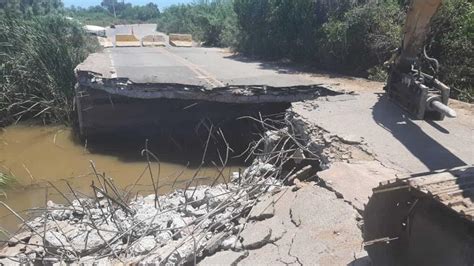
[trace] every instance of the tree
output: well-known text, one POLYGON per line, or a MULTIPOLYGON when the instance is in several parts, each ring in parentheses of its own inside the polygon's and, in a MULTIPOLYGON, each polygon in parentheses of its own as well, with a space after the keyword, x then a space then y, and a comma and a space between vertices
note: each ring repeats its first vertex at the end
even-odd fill
POLYGON ((10 15, 13 16, 17 16, 22 14, 20 8, 21 4, 20 0, 7 0, 2 4, 3 8, 2 8, 5 13, 10 15))
POLYGON ((170 33, 191 33, 194 39, 200 41, 206 46, 232 46, 236 45, 237 27, 237 16, 233 9, 233 0, 222 0, 206 1, 202 0, 191 4, 183 5, 174 5, 164 10, 160 15, 158 22, 158 30, 170 33))
POLYGON ((118 4, 117 0, 102 0, 101 5, 102 6, 105 8, 116 18, 116 7, 118 4))
POLYGON ((127 6, 120 13, 119 17, 123 19, 128 19, 142 21, 149 21, 153 19, 157 19, 159 17, 160 13, 160 12, 157 5, 153 3, 148 3, 147 5, 143 6, 134 6, 127 4, 127 6))
POLYGON ((0 0, 0 7, 3 12, 15 17, 22 16, 29 17, 48 14, 55 13, 63 9, 63 4, 61 0, 0 0))

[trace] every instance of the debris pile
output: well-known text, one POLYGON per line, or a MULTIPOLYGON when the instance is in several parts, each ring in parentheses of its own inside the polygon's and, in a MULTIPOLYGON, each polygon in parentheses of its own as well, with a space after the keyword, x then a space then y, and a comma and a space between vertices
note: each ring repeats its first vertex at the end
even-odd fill
POLYGON ((2 252, 0 256, 19 263, 28 263, 36 261, 49 262, 78 262, 82 263, 93 262, 102 258, 109 262, 180 263, 189 262, 220 249, 228 249, 236 244, 236 236, 243 227, 239 218, 248 213, 260 195, 279 187, 281 183, 275 179, 261 179, 250 184, 244 180, 238 185, 237 180, 226 185, 222 184, 213 187, 203 186, 176 191, 169 195, 156 197, 152 195, 144 197, 138 196, 127 205, 123 205, 99 194, 96 199, 84 198, 73 200, 71 206, 61 205, 48 201, 46 213, 25 224, 28 230, 11 238, 6 248, 2 252))
MULTIPOLYGON (((69 204, 61 205, 49 201, 42 215, 30 221, 25 221, 18 213, 10 209, 23 223, 23 232, 10 237, 5 246, 0 252, 0 263, 53 263, 57 262, 76 263, 148 263, 159 264, 168 263, 177 264, 194 263, 221 250, 243 250, 253 246, 241 234, 248 222, 267 219, 273 215, 273 211, 265 208, 259 211, 259 202, 265 201, 270 193, 277 193, 284 184, 295 184, 297 190, 299 182, 313 178, 321 163, 319 157, 307 148, 311 145, 301 143, 301 137, 294 135, 294 129, 289 121, 272 121, 266 120, 258 120, 266 130, 261 139, 250 144, 247 150, 248 160, 254 159, 252 165, 241 173, 234 172, 229 182, 208 186, 192 186, 195 176, 189 181, 184 189, 178 189, 168 195, 158 195, 156 188, 159 182, 159 177, 155 179, 150 171, 156 193, 145 197, 137 196, 133 197, 117 188, 109 177, 97 173, 92 163, 98 185, 92 183, 93 196, 88 197, 73 190, 70 186, 70 196, 60 192, 69 204)), ((147 155, 147 159, 155 156, 145 149, 143 153, 147 155)), ((227 157, 222 164, 226 165, 227 157)))

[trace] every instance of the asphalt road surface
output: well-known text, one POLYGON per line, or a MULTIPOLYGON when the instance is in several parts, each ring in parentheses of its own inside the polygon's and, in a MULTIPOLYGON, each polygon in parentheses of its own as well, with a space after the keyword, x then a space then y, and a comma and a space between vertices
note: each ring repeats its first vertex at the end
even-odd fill
POLYGON ((126 77, 135 82, 140 83, 179 83, 193 85, 199 85, 209 87, 219 87, 229 85, 263 85, 278 86, 307 85, 312 84, 312 81, 302 76, 285 73, 281 70, 273 68, 257 62, 252 62, 234 55, 221 49, 205 48, 143 47, 129 47, 127 48, 117 48, 107 50, 116 73, 118 77, 126 77))
MULTIPOLYGON (((234 54, 224 49, 195 47, 191 48, 180 48, 168 46, 166 47, 118 47, 104 50, 104 53, 109 57, 107 61, 94 59, 90 62, 86 62, 87 68, 102 73, 104 69, 113 71, 117 77, 124 77, 138 83, 177 83, 210 87, 219 87, 229 85, 260 85, 281 86, 304 85, 313 84, 313 81, 302 76, 292 74, 293 72, 275 65, 251 60, 234 54)), ((133 34, 139 39, 147 35, 158 34, 164 34, 156 31, 156 24, 136 24, 132 25, 117 25, 113 28, 107 28, 107 36, 112 42, 117 34, 133 34)))
MULTIPOLYGON (((81 67, 107 76, 128 78, 137 83, 175 83, 204 86, 210 88, 231 85, 261 85, 282 86, 324 84, 335 90, 354 91, 359 95, 347 95, 316 100, 310 103, 294 103, 295 110, 315 124, 334 134, 353 135, 363 140, 382 163, 405 172, 418 172, 452 167, 474 163, 474 114, 473 105, 452 101, 452 105, 458 114, 458 118, 435 122, 417 121, 410 119, 409 115, 383 96, 383 84, 355 78, 313 73, 301 73, 293 68, 277 64, 261 62, 236 55, 224 49, 211 48, 141 47, 106 48, 101 54, 90 57, 81 67)), ((156 27, 152 24, 148 25, 133 26, 134 34, 142 35, 153 34, 156 27)), ((127 32, 132 26, 116 27, 115 32, 127 32)))

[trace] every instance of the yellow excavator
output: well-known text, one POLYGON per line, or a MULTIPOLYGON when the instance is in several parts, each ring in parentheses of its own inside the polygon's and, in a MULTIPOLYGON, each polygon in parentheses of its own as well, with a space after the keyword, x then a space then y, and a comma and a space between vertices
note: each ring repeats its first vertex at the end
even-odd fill
POLYGON ((442 0, 412 0, 408 10, 406 20, 403 31, 404 35, 403 41, 401 47, 397 51, 393 58, 389 61, 390 73, 385 89, 391 99, 405 109, 416 119, 443 120, 445 116, 452 118, 456 117, 456 112, 448 107, 448 103, 450 92, 450 88, 438 80, 437 76, 439 69, 439 64, 437 60, 428 56, 426 52, 425 42, 430 29, 431 19, 437 12, 441 4, 442 0), (423 72, 423 66, 429 65, 430 74, 423 72))
MULTIPOLYGON (((363 229, 364 245, 374 265, 474 265, 474 167, 468 166, 414 175, 383 183, 373 190, 373 194, 364 210, 364 225, 363 229)), ((456 112, 448 107, 450 88, 437 79, 439 65, 437 60, 428 56, 424 45, 430 29, 431 20, 441 6, 441 0, 411 0, 405 24, 403 41, 401 46, 389 62, 390 72, 385 89, 390 99, 410 113, 414 119, 441 120, 447 117, 456 117, 456 112), (429 74, 422 70, 430 69, 429 74)))

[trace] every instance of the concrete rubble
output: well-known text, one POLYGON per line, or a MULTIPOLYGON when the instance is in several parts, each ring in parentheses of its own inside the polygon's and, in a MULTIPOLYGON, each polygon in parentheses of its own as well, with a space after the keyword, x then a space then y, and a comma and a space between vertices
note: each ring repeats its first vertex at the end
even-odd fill
MULTIPOLYGON (((295 192, 289 187, 274 195, 276 202, 276 211, 275 216, 261 222, 249 223, 242 233, 244 235, 253 235, 254 239, 259 231, 271 232, 270 236, 265 237, 260 233, 260 247, 256 249, 250 249, 247 257, 241 261, 241 265, 350 265, 354 260, 354 254, 360 252, 362 240, 360 231, 355 221, 360 218, 355 210, 337 198, 335 194, 312 183, 295 192)), ((370 265, 368 264, 354 264, 358 265, 370 265)))
POLYGON ((259 154, 250 166, 241 173, 233 173, 230 183, 211 186, 199 186, 176 190, 168 195, 138 196, 127 202, 125 197, 113 197, 102 190, 94 197, 71 200, 71 204, 65 205, 49 202, 43 215, 28 222, 23 226, 23 232, 11 237, 8 243, 0 252, 0 264, 37 262, 90 264, 95 261, 104 264, 190 264, 197 263, 203 265, 309 265, 369 265, 361 248, 362 238, 358 223, 361 219, 356 209, 342 200, 333 192, 321 186, 317 172, 338 161, 349 161, 359 154, 364 154, 364 150, 314 127, 309 135, 305 124, 290 113, 286 122, 291 121, 291 127, 266 132, 262 140, 256 143, 252 151, 259 154), (256 151, 258 146, 263 154, 256 151), (291 160, 291 168, 286 165, 291 160), (275 157, 276 150, 280 157, 275 157))
POLYGON ((330 190, 335 192, 339 197, 344 199, 360 212, 364 211, 364 205, 367 204, 369 198, 372 194, 372 188, 377 187, 381 181, 386 181, 395 179, 398 173, 392 169, 384 167, 379 161, 359 161, 350 163, 344 162, 335 162, 329 169, 322 171, 317 174, 324 186, 330 190))
MULTIPOLYGON (((83 258, 89 259, 90 255, 98 255, 110 252, 122 255, 117 257, 110 253, 110 262, 126 261, 147 254, 155 253, 160 255, 142 259, 146 262, 186 262, 197 252, 202 253, 220 249, 222 244, 227 249, 234 244, 229 242, 230 236, 241 228, 239 223, 233 221, 247 210, 251 201, 256 199, 234 184, 190 188, 186 191, 178 190, 169 195, 161 196, 155 202, 155 194, 144 197, 139 196, 128 204, 128 212, 115 208, 105 199, 95 202, 91 200, 73 201, 72 207, 48 202, 49 213, 26 224, 27 231, 13 237, 9 244, 0 253, 2 263, 11 262, 28 262, 30 256, 46 257, 50 255, 54 255, 50 260, 61 257, 67 262, 82 262, 83 258), (197 247, 192 243, 180 243, 191 235, 199 238, 197 247), (41 248, 35 249, 34 245, 38 242, 38 236, 41 248), (125 232, 130 232, 124 238, 125 232), (220 238, 214 239, 215 234, 220 238)), ((272 185, 261 186, 262 190, 271 190, 280 186, 276 180, 272 185)), ((252 191, 253 195, 258 196, 261 191, 252 191)))

